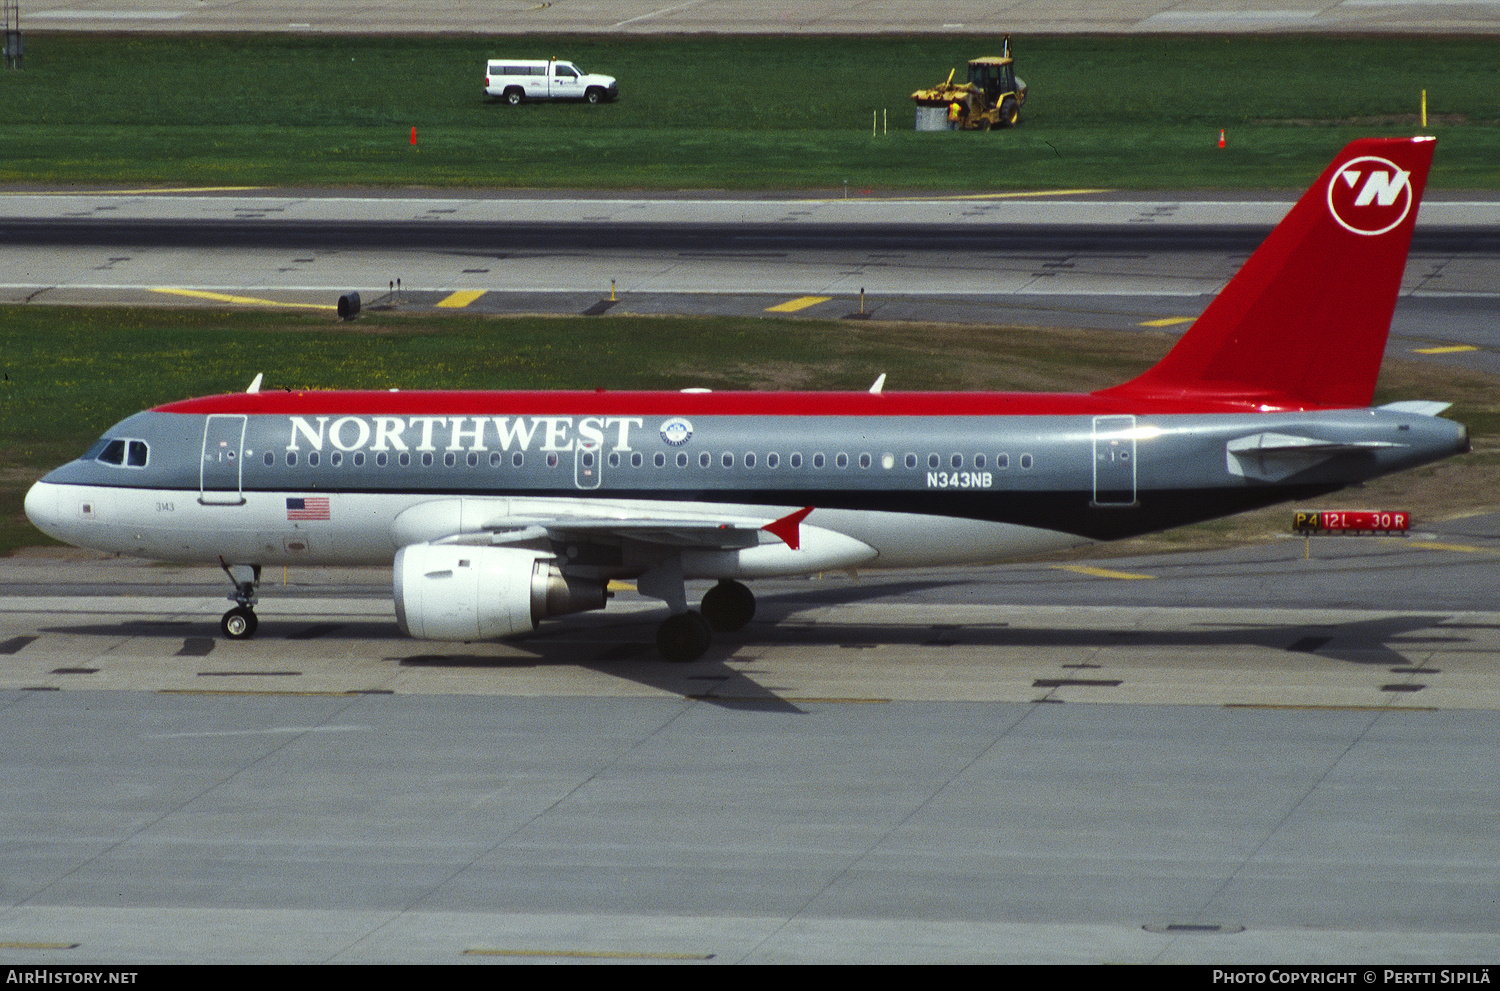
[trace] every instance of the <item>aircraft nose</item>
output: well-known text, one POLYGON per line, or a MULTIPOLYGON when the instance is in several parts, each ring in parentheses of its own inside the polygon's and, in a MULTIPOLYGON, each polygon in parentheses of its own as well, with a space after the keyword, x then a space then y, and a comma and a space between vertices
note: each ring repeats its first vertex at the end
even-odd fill
POLYGON ((24 510, 27 517, 33 525, 44 533, 57 539, 63 539, 60 531, 58 511, 58 486, 44 481, 38 481, 28 490, 24 504, 24 510))

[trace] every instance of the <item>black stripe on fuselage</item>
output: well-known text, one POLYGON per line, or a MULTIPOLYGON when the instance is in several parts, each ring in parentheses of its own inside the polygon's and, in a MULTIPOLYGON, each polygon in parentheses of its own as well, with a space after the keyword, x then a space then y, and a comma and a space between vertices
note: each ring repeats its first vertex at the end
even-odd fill
MULTIPOLYGON (((1322 484, 1141 491, 1130 505, 1097 505, 1091 492, 960 491, 784 490, 616 490, 447 488, 415 491, 409 488, 362 488, 346 490, 312 486, 295 491, 337 496, 341 494, 391 494, 425 498, 512 498, 628 502, 632 501, 781 506, 813 506, 817 508, 918 515, 979 520, 1061 532, 1095 540, 1122 539, 1240 513, 1288 501, 1307 499, 1339 490, 1342 484, 1322 484)), ((283 494, 287 489, 263 490, 283 494)))

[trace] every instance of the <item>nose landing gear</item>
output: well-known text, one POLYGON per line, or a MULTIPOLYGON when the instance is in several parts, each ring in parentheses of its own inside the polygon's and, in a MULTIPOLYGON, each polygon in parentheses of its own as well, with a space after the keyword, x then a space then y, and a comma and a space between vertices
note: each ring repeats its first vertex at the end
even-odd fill
POLYGON ((222 616, 220 625, 222 634, 229 640, 241 640, 253 637, 258 627, 258 619, 253 608, 257 601, 256 589, 260 579, 261 565, 230 565, 220 556, 220 564, 236 590, 227 597, 238 604, 222 616))

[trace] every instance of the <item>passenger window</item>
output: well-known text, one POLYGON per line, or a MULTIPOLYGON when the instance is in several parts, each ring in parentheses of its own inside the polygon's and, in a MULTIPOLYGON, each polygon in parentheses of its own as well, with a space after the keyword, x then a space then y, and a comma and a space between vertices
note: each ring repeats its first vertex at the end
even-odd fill
POLYGON ((519 468, 524 465, 524 453, 519 451, 513 454, 512 459, 512 465, 519 468))
POLYGON ((308 457, 308 466, 317 466, 320 461, 320 455, 316 452, 309 452, 308 457))
POLYGON ((631 458, 631 466, 634 468, 640 468, 643 464, 643 454, 637 451, 632 453, 631 458))
POLYGON ((801 452, 790 454, 789 464, 792 469, 801 469, 803 465, 803 458, 801 452))
POLYGON ((913 453, 909 453, 905 455, 904 464, 907 469, 913 469, 917 468, 918 464, 917 456, 913 453))
POLYGON ((767 455, 766 461, 766 465, 768 468, 775 469, 779 467, 780 462, 779 455, 775 453, 771 453, 767 455))
POLYGON ((835 464, 840 469, 846 469, 849 465, 849 459, 847 454, 841 452, 836 455, 835 464))
POLYGON ((745 468, 754 468, 756 464, 756 455, 753 453, 745 453, 743 461, 745 468))
POLYGON ((816 453, 813 458, 813 469, 822 469, 825 465, 825 456, 821 453, 816 453))
POLYGON ((937 454, 933 453, 929 455, 928 462, 928 467, 931 469, 935 469, 939 468, 941 463, 940 458, 937 454))
MULTIPOLYGON (((656 468, 665 468, 666 460, 664 453, 659 452, 654 455, 653 462, 656 468)), ((685 465, 686 454, 678 454, 679 467, 685 465)))
MULTIPOLYGON (((689 463, 688 455, 684 452, 679 452, 676 457, 676 465, 680 468, 686 468, 689 463)), ((658 455, 658 459, 663 456, 658 455)), ((657 465, 661 467, 661 462, 657 465)))
POLYGON ((265 465, 269 467, 274 466, 275 458, 274 453, 269 451, 264 454, 263 459, 265 465))
POLYGON ((1031 454, 1022 454, 1020 458, 1020 467, 1023 469, 1031 469, 1033 466, 1033 459, 1031 454))
POLYGON ((1009 463, 1009 458, 1007 453, 1002 453, 997 455, 996 460, 996 469, 1008 469, 1009 463))

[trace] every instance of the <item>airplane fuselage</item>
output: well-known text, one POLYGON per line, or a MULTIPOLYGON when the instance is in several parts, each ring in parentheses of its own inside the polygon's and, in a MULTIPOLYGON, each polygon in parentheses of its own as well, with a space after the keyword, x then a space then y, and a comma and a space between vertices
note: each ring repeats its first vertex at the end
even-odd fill
MULTIPOLYGON (((52 472, 28 499, 27 514, 59 539, 126 554, 166 560, 253 560, 260 563, 388 564, 399 547, 536 518, 658 516, 767 519, 809 504, 818 508, 809 521, 865 543, 875 554, 848 566, 891 567, 981 562, 1143 533, 1325 492, 1452 454, 1466 443, 1463 428, 1452 421, 1382 409, 1211 413, 1118 412, 1109 401, 1085 397, 989 394, 838 394, 817 396, 817 411, 803 395, 616 393, 533 394, 271 393, 233 395, 173 404, 123 420, 86 456, 52 472), (112 441, 136 442, 144 457, 98 460, 112 441), (1306 449, 1264 453, 1263 437, 1295 437, 1306 449)), ((595 550, 591 570, 624 576, 633 565, 595 550)))

